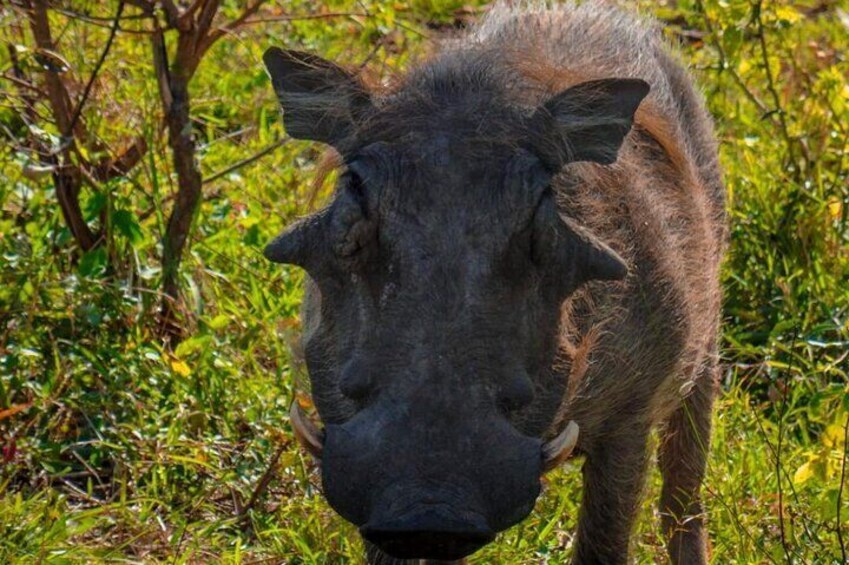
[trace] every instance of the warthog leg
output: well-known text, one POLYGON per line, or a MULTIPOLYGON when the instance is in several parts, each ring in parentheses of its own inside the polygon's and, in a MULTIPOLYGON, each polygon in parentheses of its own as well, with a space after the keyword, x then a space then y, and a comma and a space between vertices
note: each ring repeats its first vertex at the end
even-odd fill
POLYGON ((659 451, 659 462, 663 480, 660 507, 664 530, 668 538, 668 549, 671 563, 678 565, 707 565, 708 541, 700 495, 701 484, 704 476, 709 445, 712 409, 718 376, 718 368, 714 355, 700 369, 695 388, 666 423, 659 451))
POLYGON ((647 460, 647 443, 649 427, 646 423, 617 421, 614 427, 589 450, 582 470, 584 487, 575 547, 571 565, 625 565, 628 561, 630 535, 641 497, 647 460))

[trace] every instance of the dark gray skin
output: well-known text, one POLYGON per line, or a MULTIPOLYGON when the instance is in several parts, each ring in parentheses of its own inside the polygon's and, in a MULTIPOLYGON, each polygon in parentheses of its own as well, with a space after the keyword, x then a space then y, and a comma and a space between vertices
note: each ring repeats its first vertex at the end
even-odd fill
POLYGON ((634 116, 650 89, 641 78, 603 78, 552 65, 548 83, 540 82, 505 49, 512 19, 496 39, 452 49, 412 72, 394 91, 377 93, 337 65, 301 52, 270 49, 264 58, 284 111, 284 123, 290 136, 331 144, 345 163, 331 204, 290 228, 265 249, 269 260, 302 266, 309 275, 304 311, 304 348, 315 404, 325 426, 321 476, 326 497, 338 513, 361 529, 372 563, 403 563, 410 559, 455 560, 465 557, 529 514, 539 493, 544 443, 574 419, 581 428, 578 451, 585 456, 585 491, 573 563, 625 563, 647 455, 646 438, 654 424, 664 429, 660 460, 665 480, 662 507, 673 563, 706 563, 706 541, 698 493, 703 473, 716 371, 715 348, 719 305, 716 275, 723 239, 721 192, 710 125, 684 73, 667 57, 663 90, 677 85, 681 101, 669 117, 661 90, 633 133, 634 116), (682 157, 668 146, 666 119, 677 125, 682 157))

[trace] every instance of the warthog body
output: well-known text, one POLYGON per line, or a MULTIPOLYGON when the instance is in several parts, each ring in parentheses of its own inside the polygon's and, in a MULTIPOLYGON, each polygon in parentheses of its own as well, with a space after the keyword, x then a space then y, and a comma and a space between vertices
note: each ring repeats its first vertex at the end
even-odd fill
POLYGON ((719 266, 724 242, 724 195, 710 120, 687 75, 650 23, 601 2, 579 5, 494 7, 481 24, 389 88, 369 90, 357 77, 320 58, 272 49, 265 57, 291 135, 333 144, 347 165, 330 206, 277 238, 265 252, 271 260, 302 265, 310 275, 304 311, 304 344, 316 407, 326 427, 324 436, 301 431, 321 454, 325 493, 333 507, 362 530, 373 562, 462 558, 526 516, 533 506, 552 440, 573 420, 580 427, 576 452, 585 456, 583 497, 573 563, 624 563, 640 496, 651 428, 660 427, 659 461, 664 483, 660 505, 673 563, 705 564, 707 541, 698 494, 704 471, 717 373, 717 339, 720 310, 719 266))

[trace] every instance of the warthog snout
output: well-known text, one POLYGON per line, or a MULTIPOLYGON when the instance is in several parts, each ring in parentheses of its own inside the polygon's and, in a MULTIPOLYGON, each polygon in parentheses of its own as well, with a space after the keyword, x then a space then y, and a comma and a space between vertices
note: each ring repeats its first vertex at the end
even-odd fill
POLYGON ((387 516, 377 516, 359 529, 365 539, 376 545, 388 554, 400 558, 422 558, 446 560, 454 560, 467 556, 494 539, 495 533, 489 527, 485 519, 479 514, 467 511, 459 511, 449 504, 443 503, 420 503, 399 514, 387 516))
POLYGON ((296 401, 292 406, 290 418, 296 436, 307 451, 322 461, 325 488, 328 499, 335 509, 358 526, 363 537, 386 553, 398 558, 455 560, 471 554, 494 539, 496 533, 523 519, 530 512, 539 490, 539 476, 567 458, 577 444, 578 426, 572 421, 560 435, 544 444, 537 439, 522 435, 505 420, 494 417, 483 424, 468 418, 446 416, 451 410, 432 410, 425 414, 413 408, 391 410, 385 405, 369 411, 344 424, 328 426, 327 432, 320 430, 304 415, 296 401))
POLYGON ((322 472, 325 495, 333 508, 359 528, 365 539, 393 557, 424 559, 458 559, 472 553, 493 539, 496 533, 520 521, 530 513, 540 489, 539 479, 544 467, 542 442, 537 438, 523 435, 505 419, 493 414, 485 418, 456 404, 439 409, 435 406, 399 402, 397 398, 387 397, 376 402, 345 423, 327 425, 322 454, 322 472))

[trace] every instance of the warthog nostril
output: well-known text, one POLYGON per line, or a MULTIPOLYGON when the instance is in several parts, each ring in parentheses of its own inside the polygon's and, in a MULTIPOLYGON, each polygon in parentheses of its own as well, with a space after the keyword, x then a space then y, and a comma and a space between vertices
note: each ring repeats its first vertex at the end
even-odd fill
POLYGON ((368 367, 360 358, 356 356, 347 362, 343 368, 340 376, 338 385, 341 392, 347 397, 353 400, 361 400, 365 398, 369 395, 372 385, 371 373, 368 367))
POLYGON ((533 386, 528 376, 523 372, 511 378, 500 390, 498 398, 500 406, 507 411, 513 411, 518 410, 533 402, 534 394, 533 386))
POLYGON ((457 560, 469 555, 493 540, 496 535, 480 517, 461 519, 437 508, 426 508, 394 520, 366 524, 360 530, 364 538, 378 546, 381 550, 395 558, 404 559, 422 559, 457 560))

